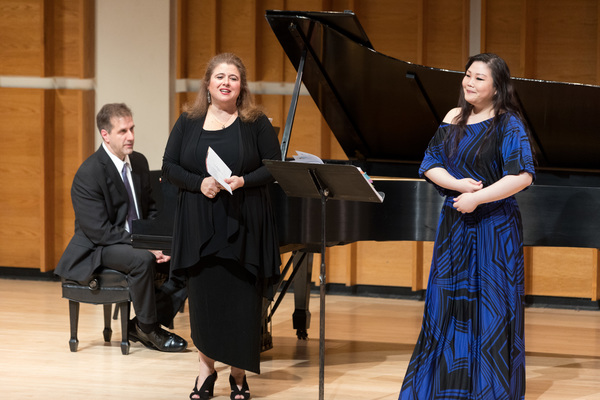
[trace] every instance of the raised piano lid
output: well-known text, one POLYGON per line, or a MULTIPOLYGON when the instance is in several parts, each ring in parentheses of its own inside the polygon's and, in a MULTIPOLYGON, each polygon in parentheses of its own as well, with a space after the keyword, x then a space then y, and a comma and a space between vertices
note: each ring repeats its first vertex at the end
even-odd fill
MULTIPOLYGON (((463 72, 431 68, 396 59, 375 51, 357 18, 352 12, 305 12, 268 10, 266 18, 292 64, 297 70, 303 49, 307 51, 302 81, 349 159, 370 162, 383 162, 420 163, 427 145, 445 114, 456 106, 463 72)), ((542 169, 593 172, 600 171, 600 142, 598 115, 600 108, 600 86, 512 78, 533 136, 539 165, 542 169)))

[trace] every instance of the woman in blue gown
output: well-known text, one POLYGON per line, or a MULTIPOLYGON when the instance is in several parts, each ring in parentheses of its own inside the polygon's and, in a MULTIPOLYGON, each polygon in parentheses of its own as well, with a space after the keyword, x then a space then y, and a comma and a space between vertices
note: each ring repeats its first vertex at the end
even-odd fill
POLYGON ((445 197, 439 220, 426 296, 422 328, 403 383, 399 400, 453 399, 504 400, 524 399, 525 389, 524 310, 524 266, 522 224, 519 208, 513 195, 529 186, 535 178, 534 159, 527 130, 515 98, 508 67, 499 56, 487 53, 471 57, 466 65, 458 107, 448 113, 429 144, 419 172, 445 197))

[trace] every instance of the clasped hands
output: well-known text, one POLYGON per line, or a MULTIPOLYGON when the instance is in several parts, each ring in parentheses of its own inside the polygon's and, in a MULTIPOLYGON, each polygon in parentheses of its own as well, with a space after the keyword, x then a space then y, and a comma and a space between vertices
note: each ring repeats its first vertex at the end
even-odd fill
POLYGON ((458 191, 462 194, 454 198, 454 202, 453 207, 458 211, 462 213, 469 213, 474 211, 479 204, 477 197, 475 193, 483 188, 483 184, 481 181, 477 181, 471 178, 464 178, 459 180, 458 181, 458 191))
MULTIPOLYGON (((207 197, 212 199, 223 189, 224 189, 222 185, 217 182, 213 177, 208 177, 203 179, 200 190, 207 197)), ((233 175, 230 177, 223 180, 230 186, 232 191, 244 186, 244 181, 243 177, 233 175)))

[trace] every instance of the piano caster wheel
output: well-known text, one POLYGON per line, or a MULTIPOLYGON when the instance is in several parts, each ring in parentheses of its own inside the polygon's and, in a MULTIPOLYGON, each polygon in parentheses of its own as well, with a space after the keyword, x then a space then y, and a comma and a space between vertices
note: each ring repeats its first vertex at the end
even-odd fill
POLYGON ((296 334, 299 340, 308 340, 308 333, 306 330, 302 329, 298 329, 296 334))

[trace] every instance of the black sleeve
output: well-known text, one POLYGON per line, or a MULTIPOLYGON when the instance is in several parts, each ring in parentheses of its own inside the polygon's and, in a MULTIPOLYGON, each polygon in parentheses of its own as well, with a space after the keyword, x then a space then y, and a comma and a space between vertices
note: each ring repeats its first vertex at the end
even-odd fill
POLYGON ((123 243, 130 244, 130 234, 124 229, 124 225, 120 226, 114 224, 109 217, 109 192, 104 181, 104 175, 98 174, 98 170, 86 165, 81 167, 75 175, 71 190, 72 201, 76 219, 80 228, 88 239, 98 246, 103 246, 123 243))
POLYGON ((180 161, 181 152, 184 145, 186 134, 191 134, 185 130, 189 125, 187 116, 184 112, 179 118, 175 124, 171 132, 168 140, 163 158, 162 175, 165 180, 181 189, 192 192, 200 192, 201 184, 206 175, 198 174, 190 172, 182 167, 180 161))
MULTIPOLYGON (((267 117, 263 115, 256 121, 257 133, 257 144, 260 160, 266 159, 281 160, 281 151, 278 139, 276 133, 267 117)), ((271 182, 273 179, 271 174, 266 167, 261 162, 261 166, 255 170, 244 175, 244 186, 249 187, 265 185, 271 182)))

